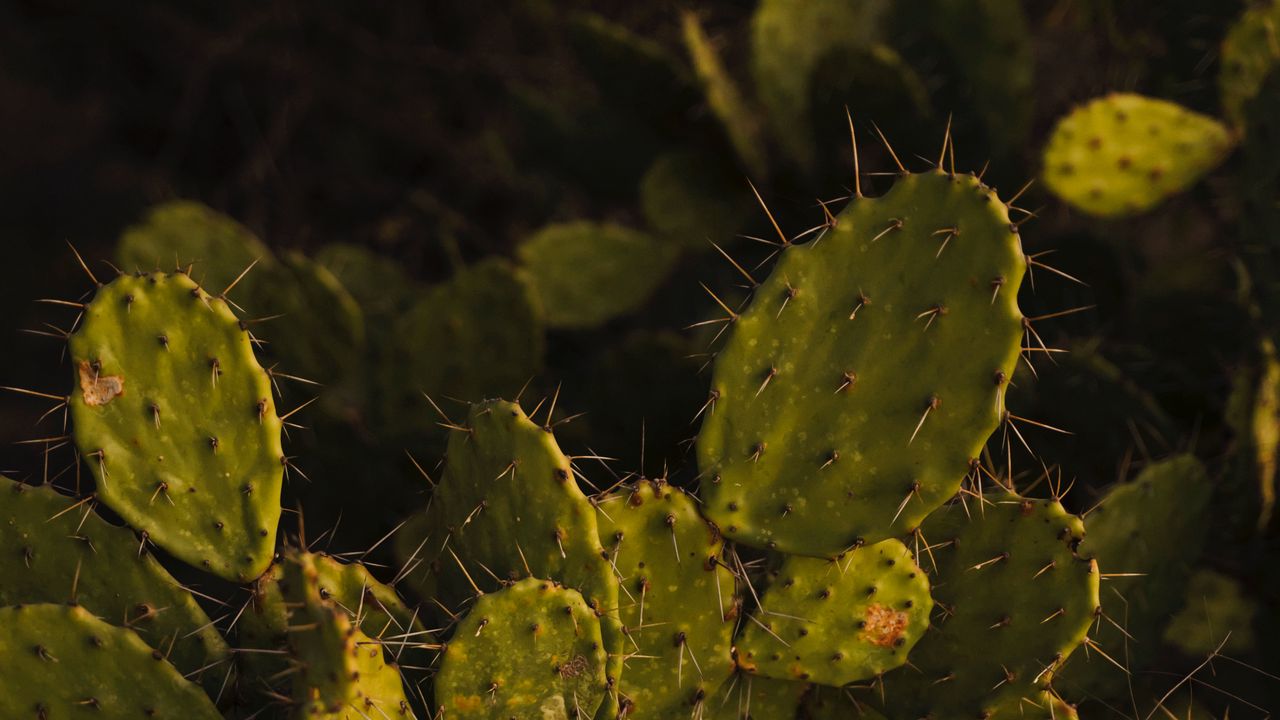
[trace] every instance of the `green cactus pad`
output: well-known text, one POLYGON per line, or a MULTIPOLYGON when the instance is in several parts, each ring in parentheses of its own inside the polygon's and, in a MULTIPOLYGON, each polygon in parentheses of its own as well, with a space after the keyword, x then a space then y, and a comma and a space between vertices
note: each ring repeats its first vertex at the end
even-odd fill
POLYGON ((829 560, 788 555, 760 599, 760 608, 754 613, 756 622, 748 623, 737 645, 738 663, 744 670, 777 679, 799 680, 837 687, 876 676, 906 663, 908 654, 927 629, 933 604, 927 578, 914 561, 910 551, 898 540, 886 540, 829 560))
POLYGON ((384 363, 378 383, 393 403, 387 410, 387 420, 404 424, 410 413, 420 413, 425 407, 420 393, 474 400, 518 391, 541 367, 545 344, 542 314, 526 275, 502 259, 488 259, 459 272, 450 281, 427 289, 395 325, 396 347, 394 362, 384 363))
POLYGON ((388 318, 397 313, 412 298, 413 286, 403 268, 391 258, 382 256, 360 245, 341 243, 333 243, 320 248, 315 254, 314 261, 328 270, 357 302, 365 315, 372 318, 388 318))
POLYGON ((625 699, 628 719, 688 717, 697 703, 726 680, 734 669, 730 650, 736 614, 734 576, 718 561, 724 545, 717 532, 701 518, 692 497, 663 483, 644 480, 598 501, 600 536, 622 587, 620 614, 627 636, 624 649, 628 657, 620 693, 625 699))
POLYGON ((1204 657, 1219 651, 1239 656, 1252 651, 1257 644, 1254 632, 1255 618, 1258 614, 1258 605, 1246 592, 1239 581, 1211 570, 1198 570, 1186 584, 1183 600, 1184 605, 1170 620, 1163 634, 1164 641, 1192 657, 1204 657))
POLYGON ((624 645, 618 613, 619 587, 600 541, 595 508, 577 486, 568 458, 560 451, 552 434, 532 421, 516 403, 492 400, 472 405, 464 429, 454 430, 449 439, 445 470, 426 511, 404 526, 396 539, 397 552, 406 566, 421 559, 420 570, 410 573, 405 581, 418 585, 421 597, 434 597, 457 611, 476 594, 476 588, 493 589, 498 583, 530 576, 548 578, 580 591, 600 616, 612 689, 622 673, 624 645))
POLYGON ((1233 146, 1233 138, 1227 128, 1214 119, 1192 112, 1174 103, 1139 95, 1118 93, 1100 97, 1082 105, 1059 121, 1044 151, 1044 176, 1049 189, 1068 203, 1087 213, 1102 217, 1115 217, 1135 214, 1150 209, 1168 197, 1186 189, 1221 162, 1233 146))
POLYGON ((749 106, 734 79, 726 69, 715 44, 707 35, 695 10, 681 12, 681 19, 684 43, 707 105, 714 116, 720 121, 729 142, 744 166, 758 178, 768 173, 768 157, 764 149, 762 124, 757 120, 758 114, 749 106))
POLYGON ((789 720, 795 718, 810 687, 807 683, 779 680, 739 673, 732 677, 704 699, 702 717, 706 720, 789 720))
POLYGON ((897 718, 1019 718, 1024 697, 1037 701, 1056 669, 1084 639, 1099 603, 1099 575, 1096 564, 1077 555, 1073 549, 1084 535, 1084 524, 1057 503, 1004 493, 986 496, 981 505, 971 498, 966 509, 959 502, 936 511, 920 527, 920 563, 930 572, 935 602, 933 626, 910 654, 911 668, 883 676, 885 715, 897 718))
POLYGON ((679 253, 678 247, 641 232, 616 225, 574 222, 547 226, 524 241, 518 249, 518 254, 529 274, 545 311, 548 325, 562 328, 585 328, 597 326, 615 317, 635 310, 645 302, 670 271, 679 253))
POLYGON ((281 422, 274 409, 268 376, 256 361, 249 338, 225 300, 208 295, 184 274, 155 273, 143 276, 122 276, 100 289, 84 311, 84 322, 69 340, 75 379, 69 402, 76 446, 96 477, 96 496, 152 541, 181 560, 225 578, 243 582, 259 576, 271 562, 279 516, 282 475, 281 422))
MULTIPOLYGON (((304 564, 313 568, 316 574, 317 593, 335 606, 344 611, 362 634, 385 644, 388 651, 397 656, 417 654, 416 647, 430 641, 414 611, 406 607, 394 589, 376 580, 362 564, 344 563, 326 555, 299 553, 286 558, 285 564, 304 564)), ((269 652, 248 652, 241 655, 242 675, 249 688, 267 688, 274 677, 282 676, 289 666, 287 659, 273 652, 285 648, 288 641, 288 611, 280 585, 284 571, 280 563, 275 565, 255 582, 253 601, 238 621, 239 640, 238 647, 269 652)))
POLYGON ((1280 3, 1268 0, 1249 7, 1227 32, 1221 48, 1219 83, 1223 112, 1235 127, 1245 126, 1245 107, 1259 92, 1265 80, 1280 59, 1280 3))
POLYGON ((480 596, 458 626, 443 653, 435 683, 435 695, 442 717, 463 720, 506 720, 510 718, 589 718, 602 706, 606 691, 606 655, 596 614, 579 593, 546 580, 527 578, 493 593, 480 596))
MULTIPOLYGON (((1098 624, 1091 638, 1107 656, 1117 660, 1125 659, 1136 670, 1159 655, 1161 630, 1182 601, 1181 591, 1205 542, 1211 489, 1205 468, 1191 455, 1181 455, 1145 467, 1134 481, 1114 486, 1087 515, 1088 535, 1078 548, 1081 556, 1094 558, 1102 573, 1110 575, 1101 595, 1102 610, 1125 631, 1104 620, 1098 624)), ((1127 675, 1097 652, 1078 655, 1061 672, 1056 684, 1071 697, 1112 697, 1126 688, 1127 675)))
POLYGON ((57 720, 63 718, 188 718, 192 720, 219 720, 222 716, 198 686, 186 680, 166 659, 160 650, 151 648, 132 631, 107 624, 82 607, 45 604, 0 608, 0 667, 4 668, 4 692, 0 694, 0 717, 57 720))
POLYGON ((882 714, 870 705, 857 699, 846 690, 814 685, 804 697, 802 716, 807 720, 887 720, 882 714))
MULTIPOLYGON (((810 103, 815 89, 813 83, 817 68, 832 54, 867 47, 877 39, 891 4, 882 0, 810 0, 806 2, 794 2, 790 0, 765 0, 759 4, 751 22, 752 42, 752 68, 757 92, 767 111, 774 132, 790 156, 803 167, 810 167, 817 158, 818 151, 808 133, 797 131, 813 127, 810 103)), ((857 65, 851 65, 845 70, 856 73, 857 65)))
POLYGON ((250 265, 257 262, 255 270, 266 269, 275 263, 271 251, 253 233, 236 221, 198 202, 186 201, 170 201, 150 208, 143 222, 129 228, 122 234, 116 249, 117 264, 127 272, 146 272, 162 270, 176 270, 192 265, 192 274, 205 287, 216 293, 222 292, 250 265))
POLYGON ((794 554, 831 557, 856 545, 904 535, 956 491, 983 444, 1002 418, 1004 385, 1013 371, 1024 328, 1016 297, 1026 264, 1004 205, 974 177, 935 172, 903 176, 883 198, 857 198, 837 217, 837 226, 812 244, 789 246, 747 310, 736 318, 730 338, 716 358, 710 401, 697 443, 705 512, 730 539, 794 554))
POLYGON ((710 249, 713 242, 722 246, 733 240, 749 210, 750 190, 739 176, 717 165, 716 158, 691 150, 668 152, 655 160, 642 179, 639 192, 641 209, 651 231, 668 241, 690 250, 703 251, 710 249))
MULTIPOLYGON (((292 681, 292 694, 297 718, 354 718, 350 711, 380 711, 388 716, 411 717, 398 669, 384 661, 383 645, 364 634, 355 623, 351 610, 341 606, 325 587, 314 555, 289 550, 283 563, 280 587, 288 614, 288 643, 292 659, 298 670, 292 681)), ((358 572, 338 574, 339 583, 359 577, 358 572)))
POLYGON ((0 477, 0 565, 0 605, 8 605, 73 601, 96 615, 130 627, 150 646, 165 649, 169 661, 181 672, 202 683, 211 694, 216 694, 228 676, 231 650, 193 597, 147 552, 140 553, 138 540, 131 531, 108 524, 90 509, 46 487, 30 487, 0 477))

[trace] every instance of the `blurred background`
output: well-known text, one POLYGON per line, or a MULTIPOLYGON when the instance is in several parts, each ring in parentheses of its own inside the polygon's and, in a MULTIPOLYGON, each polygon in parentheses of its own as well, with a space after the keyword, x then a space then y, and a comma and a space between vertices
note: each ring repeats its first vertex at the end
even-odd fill
MULTIPOLYGON (((65 394, 71 375, 56 337, 73 325, 74 311, 35 302, 39 298, 77 299, 92 289, 67 244, 73 244, 95 274, 185 266, 215 293, 256 258, 260 263, 231 294, 254 324, 266 364, 321 385, 281 379, 282 408, 320 399, 299 416, 287 448, 307 482, 290 481, 290 495, 341 549, 367 547, 418 504, 440 457, 444 418, 462 416, 462 400, 519 393, 527 410, 540 405, 568 453, 615 460, 583 463, 590 482, 606 487, 626 471, 691 483, 693 419, 707 396, 709 353, 723 314, 703 283, 732 308, 746 299, 745 277, 774 253, 775 232, 753 195, 751 181, 789 237, 823 223, 823 200, 836 212, 855 184, 846 106, 858 135, 863 193, 882 193, 895 167, 876 127, 909 169, 935 164, 949 122, 956 170, 978 172, 1007 199, 1041 172, 1040 155, 1057 120, 1081 102, 1112 91, 1140 92, 1219 116, 1219 47, 1242 2, 851 0, 796 14, 780 2, 327 2, 5 2, 0 3, 0 229, 6 280, 0 284, 0 383, 65 394)), ((1020 368, 1009 402, 1014 412, 1075 433, 1028 432, 1035 458, 1014 444, 1013 477, 1031 484, 1044 471, 1075 486, 1065 504, 1086 511, 1105 486, 1174 451, 1191 450, 1208 464, 1219 488, 1208 565, 1256 608, 1278 607, 1274 529, 1256 541, 1260 478, 1239 459, 1246 446, 1229 399, 1248 398, 1261 370, 1259 326, 1246 310, 1239 152, 1194 187, 1144 214, 1105 222, 1074 211, 1035 184, 1022 194, 1024 245, 1060 273, 1039 269, 1020 300, 1027 316, 1083 308, 1038 328, 1045 345, 1073 351, 1020 368)), ((0 469, 34 482, 72 466, 69 451, 14 442, 59 434, 59 418, 28 397, 0 399, 0 469)), ((1218 682, 1240 698, 1231 716, 1261 717, 1276 684, 1231 666, 1218 682)), ((1251 638, 1239 651, 1265 665, 1266 648, 1251 638)), ((1127 717, 1130 709, 1098 706, 1098 717, 1127 717)), ((1230 702, 1206 691, 1215 710, 1230 702)))

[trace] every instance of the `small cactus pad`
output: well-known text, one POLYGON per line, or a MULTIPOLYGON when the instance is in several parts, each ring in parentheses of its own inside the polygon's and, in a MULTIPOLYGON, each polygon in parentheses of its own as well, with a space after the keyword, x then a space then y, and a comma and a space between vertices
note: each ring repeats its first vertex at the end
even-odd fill
POLYGON ((547 226, 520 244, 518 254, 529 274, 539 297, 549 325, 564 328, 581 328, 597 326, 615 317, 634 310, 644 303, 669 272, 678 255, 678 248, 642 232, 616 225, 574 222, 547 226))
POLYGON ((1246 592, 1239 581, 1211 570, 1198 570, 1186 584, 1182 608, 1170 619, 1163 636, 1165 641, 1189 657, 1203 657, 1219 651, 1239 655, 1253 651, 1257 644, 1254 628, 1259 606, 1246 592))
POLYGON ((1126 216, 1148 210, 1172 195, 1185 190, 1221 162, 1234 144, 1228 129, 1214 119, 1186 109, 1174 103, 1139 95, 1117 93, 1098 98, 1082 105, 1059 121, 1044 151, 1044 176, 1049 188, 1060 198, 1087 213, 1102 217, 1126 216))
MULTIPOLYGON (((708 694, 702 703, 703 711, 701 716, 707 720, 790 720, 797 717, 800 706, 811 686, 807 683, 779 680, 739 673, 730 678, 720 687, 708 694)), ((700 717, 695 713, 689 717, 700 717)))
POLYGON ((886 715, 897 718, 1020 718, 1021 699, 1037 700, 1058 666, 1082 642, 1098 607, 1099 577, 1096 564, 1077 555, 1073 549, 1084 535, 1084 524, 1056 502, 1000 493, 969 501, 967 509, 956 503, 936 511, 920 528, 921 561, 930 572, 936 609, 933 626, 910 654, 911 668, 883 676, 886 715))
POLYGON ((270 251, 252 232, 236 221, 198 202, 178 200, 159 204, 149 209, 143 222, 130 227, 122 234, 116 249, 117 264, 127 272, 146 272, 160 270, 175 270, 191 266, 193 275, 205 286, 219 292, 228 286, 250 265, 257 262, 257 269, 264 269, 275 263, 270 251))
POLYGON ((707 35, 695 10, 686 10, 681 13, 682 32, 686 49, 709 110, 719 121, 729 142, 743 164, 755 176, 765 176, 768 170, 768 160, 763 139, 763 128, 756 112, 748 104, 731 74, 725 67, 715 44, 707 35))
POLYGON ((591 718, 606 696, 605 654, 598 617, 579 593, 546 580, 527 578, 493 593, 480 596, 458 626, 443 653, 435 683, 435 696, 442 717, 457 720, 506 720, 510 718, 591 718))
POLYGON ((831 557, 855 546, 905 534, 956 491, 977 454, 1002 417, 1004 388, 1019 352, 1024 323, 1016 298, 1026 262, 1005 205, 974 177, 936 172, 902 176, 885 197, 855 198, 818 242, 789 246, 747 310, 734 318, 732 335, 716 359, 710 399, 697 445, 705 512, 730 539, 787 553, 831 557))
POLYGON ((737 646, 738 663, 744 670, 777 679, 799 680, 837 687, 876 676, 902 665, 927 628, 933 605, 925 573, 916 565, 910 551, 898 540, 886 540, 829 560, 788 555, 761 598, 754 622, 747 624, 737 646))
POLYGON ((433 597, 458 610, 481 586, 492 589, 496 578, 505 581, 528 576, 548 578, 578 590, 601 616, 602 630, 609 655, 609 677, 614 688, 622 669, 623 640, 618 615, 618 583, 600 542, 595 509, 578 487, 568 458, 560 450, 551 432, 535 424, 516 403, 492 400, 472 405, 464 429, 454 430, 449 439, 445 470, 426 512, 405 526, 397 538, 397 551, 407 566, 420 557, 422 569, 405 580, 419 584, 422 597, 433 597))
POLYGON ((313 555, 291 550, 286 553, 282 571, 281 587, 285 606, 289 609, 288 628, 288 643, 293 662, 299 669, 292 682, 292 695, 297 707, 296 716, 300 718, 355 718, 351 711, 376 708, 389 716, 399 712, 402 717, 409 716, 399 671, 384 661, 382 644, 361 632, 347 609, 340 606, 321 584, 322 580, 313 555))
POLYGON ((219 720, 222 716, 198 686, 186 680, 166 659, 162 651, 150 647, 132 631, 107 624, 82 607, 51 604, 38 604, 0 609, 0 666, 3 670, 4 691, 0 693, 0 717, 17 719, 106 718, 182 718, 192 720, 219 720))
POLYGON ((620 614, 628 639, 623 647, 628 657, 621 690, 630 720, 688 717, 697 703, 732 675, 733 663, 730 650, 736 614, 734 576, 719 560, 724 545, 717 532, 700 517, 695 501, 684 492, 660 482, 644 480, 598 501, 600 538, 617 573, 622 590, 620 614))
POLYGON ((74 602, 97 615, 128 626, 151 646, 166 649, 168 660, 181 672, 202 683, 211 693, 216 693, 227 676, 231 650, 193 597, 149 553, 139 551, 139 541, 131 531, 105 523, 87 504, 78 503, 46 487, 30 487, 0 477, 0 593, 0 605, 58 602, 74 602))
POLYGON ((247 581, 263 573, 271 561, 279 516, 282 475, 281 419, 276 415, 267 374, 256 362, 249 337, 225 301, 209 295, 184 274, 155 273, 143 276, 123 275, 100 289, 85 309, 82 326, 69 338, 75 380, 69 402, 76 446, 95 475, 97 496, 135 528, 176 558, 230 580, 247 581))
POLYGON ((667 152, 657 158, 642 178, 639 190, 639 201, 649 228, 665 240, 692 251, 710 250, 712 242, 723 245, 734 238, 749 210, 749 191, 740 177, 718 165, 714 156, 692 150, 667 152))
POLYGON ((1219 82, 1223 112, 1235 127, 1245 126, 1245 107, 1259 92, 1267 76, 1280 60, 1280 2, 1266 0, 1247 8, 1226 34, 1221 49, 1219 82))
MULTIPOLYGON (((364 635, 387 644, 389 651, 412 653, 415 646, 429 641, 429 637, 421 633, 422 627, 414 612, 404 605, 394 589, 376 580, 362 564, 344 563, 326 555, 299 553, 286 558, 285 563, 304 563, 314 568, 318 594, 343 610, 364 635)), ((288 640, 288 612, 280 585, 284 571, 281 564, 275 564, 255 582, 253 601, 241 616, 238 624, 239 636, 238 647, 270 651, 284 649, 288 640)), ((268 687, 270 678, 284 673, 289 667, 284 657, 272 652, 249 652, 242 655, 243 677, 249 686, 268 687)))
MULTIPOLYGON (((1212 488, 1203 465, 1191 455, 1182 455, 1147 466, 1134 481, 1114 486, 1087 515, 1088 535, 1077 550, 1081 556, 1095 558, 1100 571, 1111 576, 1101 597, 1103 611, 1124 630, 1105 620, 1097 625, 1091 638, 1110 659, 1126 658, 1133 668, 1141 667, 1159 654, 1160 633, 1170 614, 1177 610, 1183 599, 1180 593, 1205 542, 1212 488)), ((1090 695, 1108 697, 1127 688, 1127 676, 1100 653, 1079 654, 1064 668, 1055 684, 1071 697, 1090 695)))

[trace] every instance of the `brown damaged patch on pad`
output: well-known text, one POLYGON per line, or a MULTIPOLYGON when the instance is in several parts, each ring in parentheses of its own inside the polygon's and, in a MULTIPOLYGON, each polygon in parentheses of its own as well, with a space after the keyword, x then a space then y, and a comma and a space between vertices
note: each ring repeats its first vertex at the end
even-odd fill
POLYGON ((868 607, 861 636, 869 642, 882 647, 893 647, 906 630, 909 618, 906 612, 897 611, 883 605, 873 604, 868 607))
POLYGON ((80 385, 85 404, 91 406, 101 406, 110 402, 115 398, 124 394, 124 377, 117 375, 102 375, 95 371, 88 361, 82 360, 79 364, 78 369, 80 385))

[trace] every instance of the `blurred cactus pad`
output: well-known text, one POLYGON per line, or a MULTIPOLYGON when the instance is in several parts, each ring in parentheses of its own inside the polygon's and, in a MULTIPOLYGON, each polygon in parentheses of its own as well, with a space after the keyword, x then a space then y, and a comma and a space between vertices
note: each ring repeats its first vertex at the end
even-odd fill
POLYGON ((1280 702, 1280 0, 1121 2, 1102 0, 711 0, 704 2, 165 3, 0 3, 0 181, 5 192, 4 349, 0 361, 0 720, 1071 720, 1271 720, 1280 702))

